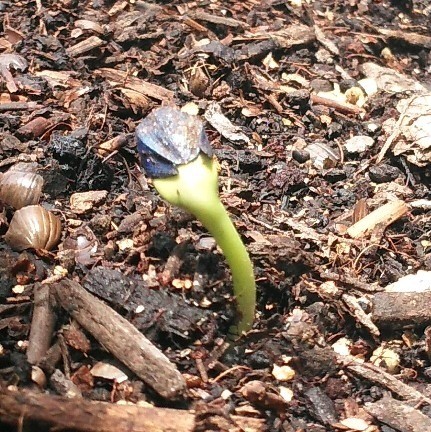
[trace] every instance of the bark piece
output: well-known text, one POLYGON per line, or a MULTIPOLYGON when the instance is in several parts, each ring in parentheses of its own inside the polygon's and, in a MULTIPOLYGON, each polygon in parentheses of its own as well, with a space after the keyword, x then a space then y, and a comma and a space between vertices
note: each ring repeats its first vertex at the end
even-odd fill
POLYGON ((347 370, 371 382, 386 388, 400 397, 405 400, 411 400, 422 401, 431 404, 431 399, 427 397, 422 393, 404 383, 392 375, 376 366, 369 363, 362 364, 358 363, 351 363, 346 365, 347 370))
POLYGON ((42 136, 53 124, 52 120, 39 116, 34 118, 24 125, 17 130, 17 134, 22 137, 32 139, 42 136))
POLYGON ((409 44, 429 49, 431 49, 431 37, 426 35, 418 34, 420 33, 408 32, 404 30, 406 29, 400 30, 393 30, 381 28, 377 28, 378 32, 383 35, 390 39, 400 40, 409 44))
POLYGON ((51 286, 54 294, 60 305, 84 328, 90 333, 111 353, 163 397, 170 399, 177 399, 183 397, 186 387, 184 379, 176 368, 163 353, 159 350, 132 325, 111 308, 90 294, 76 282, 68 280, 64 280, 51 286))
MULTIPOLYGON (((121 309, 127 311, 126 318, 140 331, 152 340, 156 341, 169 335, 174 334, 185 340, 192 338, 195 333, 200 334, 205 331, 206 326, 210 321, 210 316, 207 311, 187 303, 181 295, 176 295, 166 290, 155 290, 148 287, 144 281, 126 276, 118 270, 96 267, 88 272, 82 283, 85 289, 108 303, 116 310, 121 309), (140 313, 135 312, 139 307, 140 313)), ((163 272, 160 277, 163 278, 163 272)))
POLYGON ((93 49, 103 45, 104 41, 96 36, 90 36, 90 37, 66 49, 66 51, 70 56, 75 57, 90 51, 93 49))
POLYGON ((91 402, 78 398, 71 399, 63 397, 38 394, 28 391, 13 391, 2 389, 0 393, 0 420, 5 423, 21 427, 30 425, 34 426, 38 422, 43 422, 44 426, 41 430, 73 430, 79 432, 115 432, 122 431, 145 432, 192 432, 194 428, 194 415, 187 411, 161 408, 145 408, 131 405, 123 406, 102 402, 91 402))
POLYGON ((431 323, 431 311, 430 307, 431 301, 431 291, 423 292, 382 292, 374 294, 373 303, 373 320, 378 326, 396 328, 401 328, 406 325, 423 326, 431 323))
POLYGON ((28 346, 27 353, 27 359, 30 364, 38 364, 41 359, 46 355, 50 347, 51 341, 53 335, 56 318, 54 312, 52 303, 49 295, 50 289, 48 285, 38 284, 34 288, 34 307, 28 346))
POLYGON ((130 89, 152 98, 165 101, 172 101, 174 97, 174 93, 171 91, 162 87, 145 81, 135 77, 131 76, 126 72, 108 68, 102 68, 94 71, 95 76, 101 76, 107 79, 114 86, 130 89))
POLYGON ((333 401, 318 387, 312 387, 305 391, 304 395, 309 401, 312 407, 309 413, 319 421, 323 423, 328 424, 336 423, 338 420, 333 401))
POLYGON ((377 402, 365 405, 364 409, 370 414, 381 422, 395 429, 400 432, 420 432, 431 431, 431 419, 427 416, 417 409, 394 399, 390 397, 385 397, 377 402))

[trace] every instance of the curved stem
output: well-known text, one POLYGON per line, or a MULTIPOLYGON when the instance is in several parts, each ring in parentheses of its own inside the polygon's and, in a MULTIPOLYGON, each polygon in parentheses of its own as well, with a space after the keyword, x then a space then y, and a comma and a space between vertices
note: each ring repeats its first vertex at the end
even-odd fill
POLYGON ((233 280, 233 291, 236 298, 239 315, 236 325, 230 329, 230 334, 237 335, 250 329, 254 320, 256 297, 256 288, 253 267, 247 251, 240 237, 218 195, 218 177, 216 165, 213 160, 201 154, 194 160, 187 164, 178 166, 178 175, 171 177, 153 180, 154 185, 162 197, 171 203, 184 209, 195 215, 200 222, 206 227, 222 250, 230 267, 233 280))
POLYGON ((229 265, 231 270, 233 282, 233 292, 236 298, 239 315, 236 325, 231 327, 229 331, 232 335, 241 335, 242 332, 250 330, 254 320, 256 299, 256 288, 253 267, 247 251, 223 204, 219 201, 217 206, 212 207, 211 212, 202 211, 197 217, 215 239, 217 243, 222 250, 229 265))

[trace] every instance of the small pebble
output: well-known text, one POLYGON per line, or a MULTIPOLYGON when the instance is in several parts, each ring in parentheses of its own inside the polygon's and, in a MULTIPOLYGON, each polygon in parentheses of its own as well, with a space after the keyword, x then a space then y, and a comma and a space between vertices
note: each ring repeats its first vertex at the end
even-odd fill
POLYGON ((370 122, 366 124, 366 128, 367 132, 372 133, 370 134, 375 134, 381 130, 381 126, 379 124, 372 122, 370 122))
POLYGON ((292 151, 292 155, 293 159, 299 163, 304 163, 310 159, 310 153, 307 151, 302 149, 300 150, 295 149, 295 150, 292 151))
POLYGON ((374 139, 368 136, 364 135, 358 135, 360 136, 356 136, 349 139, 345 142, 345 148, 346 152, 351 153, 362 153, 373 146, 374 142, 374 139))
POLYGON ((317 78, 319 79, 313 79, 310 83, 311 88, 317 93, 320 92, 329 92, 333 90, 333 85, 330 81, 323 79, 317 78))

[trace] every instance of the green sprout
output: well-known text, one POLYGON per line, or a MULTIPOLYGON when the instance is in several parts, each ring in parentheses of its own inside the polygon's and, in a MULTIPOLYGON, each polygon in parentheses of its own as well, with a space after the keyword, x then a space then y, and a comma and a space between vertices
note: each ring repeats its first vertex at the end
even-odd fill
POLYGON ((193 214, 212 235, 223 252, 231 270, 233 282, 233 290, 236 300, 239 317, 229 331, 231 335, 237 336, 251 329, 254 319, 256 303, 256 286, 252 264, 247 251, 239 235, 219 197, 217 163, 201 123, 197 117, 189 115, 175 108, 163 107, 154 111, 141 122, 136 131, 136 135, 143 168, 152 179, 154 187, 165 200, 193 214))

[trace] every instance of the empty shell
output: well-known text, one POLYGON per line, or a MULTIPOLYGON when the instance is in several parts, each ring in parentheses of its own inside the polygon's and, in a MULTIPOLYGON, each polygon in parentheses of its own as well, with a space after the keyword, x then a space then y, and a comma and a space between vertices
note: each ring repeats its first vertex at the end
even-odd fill
POLYGON ((17 209, 30 205, 37 204, 40 198, 44 181, 42 177, 36 173, 28 171, 22 171, 11 169, 0 176, 0 201, 17 209))
POLYGON ((56 246, 60 240, 61 230, 61 223, 59 218, 39 205, 28 206, 16 211, 10 223, 9 229, 5 236, 5 240, 14 250, 19 251, 30 248, 50 250, 56 246))
POLYGON ((141 156, 141 163, 148 176, 154 178, 161 178, 173 176, 178 174, 177 165, 186 164, 197 158, 201 151, 211 158, 213 151, 206 135, 202 121, 197 117, 173 107, 165 106, 152 111, 136 128, 136 135, 138 150, 141 156))

